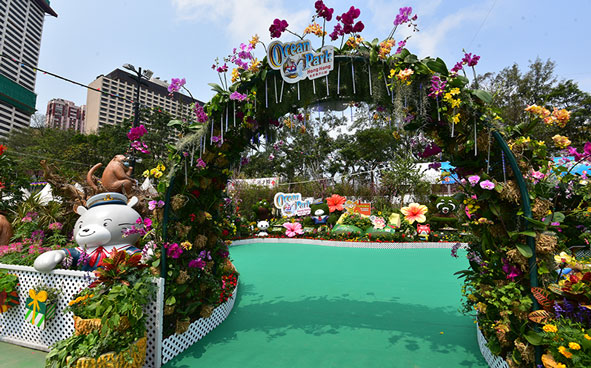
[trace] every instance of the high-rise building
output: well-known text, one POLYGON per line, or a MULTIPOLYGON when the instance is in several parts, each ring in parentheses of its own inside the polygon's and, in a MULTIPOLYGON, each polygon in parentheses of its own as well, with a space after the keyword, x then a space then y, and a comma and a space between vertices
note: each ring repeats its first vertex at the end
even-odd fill
POLYGON ((45 126, 51 128, 66 130, 71 129, 75 130, 81 133, 84 133, 84 126, 86 111, 86 105, 76 106, 74 102, 62 99, 53 99, 48 102, 46 116, 45 126))
POLYGON ((6 137, 11 130, 29 126, 31 114, 35 112, 36 96, 35 91, 36 70, 33 68, 37 66, 45 13, 57 17, 55 11, 51 9, 48 0, 0 0, 0 138, 6 137))
MULTIPOLYGON (((89 89, 87 93, 87 108, 85 128, 85 133, 93 133, 106 124, 111 124, 119 123, 124 119, 132 117, 134 112, 133 102, 136 94, 137 83, 133 75, 119 68, 106 75, 99 75, 89 86, 100 90, 101 92, 89 89)), ((158 107, 176 117, 187 116, 190 112, 190 106, 193 102, 202 103, 176 91, 173 96, 169 96, 168 83, 157 78, 152 78, 148 81, 142 80, 140 91, 139 102, 141 108, 149 108, 158 107)))

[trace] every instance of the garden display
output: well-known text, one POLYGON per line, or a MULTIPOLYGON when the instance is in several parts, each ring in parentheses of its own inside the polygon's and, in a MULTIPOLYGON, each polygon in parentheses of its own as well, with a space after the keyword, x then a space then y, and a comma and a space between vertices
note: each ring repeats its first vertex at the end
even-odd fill
POLYGON ((18 277, 14 275, 10 274, 5 270, 0 270, 0 313, 5 313, 12 307, 19 304, 19 298, 17 292, 18 281, 18 277))
MULTIPOLYGON (((126 163, 129 155, 117 155, 105 168, 100 186, 94 176, 100 164, 89 170, 84 191, 80 191, 44 163, 46 177, 64 201, 41 205, 34 196, 13 206, 11 243, 0 246, 0 262, 32 266, 45 273, 57 268, 93 271, 97 279, 70 301, 69 309, 75 316, 76 334, 57 343, 47 357, 47 366, 102 366, 112 361, 140 368, 146 355, 146 320, 143 308, 154 295, 153 277, 164 279, 163 336, 184 335, 194 321, 212 316, 216 308, 232 298, 239 276, 229 257, 232 240, 254 236, 369 242, 453 241, 452 257, 465 245, 470 268, 456 273, 463 281, 464 312, 474 316, 492 354, 501 357, 509 367, 589 367, 591 346, 591 261, 574 255, 577 249, 588 249, 591 236, 591 186, 586 175, 575 173, 574 168, 591 157, 591 141, 577 147, 560 131, 569 124, 570 112, 557 106, 527 106, 528 120, 504 125, 489 93, 480 88, 475 69, 481 57, 467 51, 450 69, 440 57, 419 58, 405 47, 409 38, 395 33, 403 26, 417 31, 417 16, 410 7, 401 8, 386 39, 363 39, 359 10, 353 6, 337 17, 331 33, 329 27, 334 10, 319 0, 311 24, 299 35, 285 20, 275 19, 269 30, 273 41, 265 46, 256 35, 214 65, 221 84, 211 84, 215 94, 208 103, 192 105, 191 115, 168 122, 180 135, 175 144, 168 144, 168 159, 143 173, 156 192, 138 188, 126 163), (226 188, 235 168, 246 162, 243 150, 276 140, 275 130, 285 127, 305 133, 312 108, 367 103, 370 116, 384 117, 390 138, 406 134, 421 136, 412 153, 436 167, 444 159, 450 161, 460 192, 453 197, 438 197, 430 207, 418 199, 396 206, 376 208, 361 199, 326 192, 317 203, 299 193, 274 193, 284 199, 276 212, 267 197, 241 210, 226 188), (548 140, 531 138, 541 128, 557 133, 548 140), (278 39, 287 32, 298 38, 282 41, 278 39), (78 219, 65 207, 75 204, 78 219), (66 236, 71 229, 77 246, 66 236), (566 157, 561 164, 554 163, 557 156, 566 157)), ((52 313, 48 290, 29 290, 27 321, 42 328, 52 313)), ((16 276, 0 270, 0 313, 19 302, 16 276)), ((149 127, 138 125, 129 130, 130 153, 138 156, 151 154, 142 138, 149 127)), ((187 91, 184 78, 173 78, 168 92, 187 91)), ((0 235, 6 238, 11 229, 0 216, 0 235)))

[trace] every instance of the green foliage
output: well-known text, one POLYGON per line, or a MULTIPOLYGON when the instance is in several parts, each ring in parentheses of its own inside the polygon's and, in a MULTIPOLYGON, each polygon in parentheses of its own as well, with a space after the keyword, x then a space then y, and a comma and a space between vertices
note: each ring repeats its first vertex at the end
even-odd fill
POLYGON ((3 292, 9 293, 16 290, 16 287, 18 283, 18 276, 8 273, 8 271, 4 269, 0 269, 0 291, 5 291, 3 292))
POLYGON ((343 219, 343 224, 355 226, 363 230, 367 229, 367 228, 372 226, 371 220, 368 218, 361 215, 357 213, 351 213, 353 214, 349 214, 343 219))

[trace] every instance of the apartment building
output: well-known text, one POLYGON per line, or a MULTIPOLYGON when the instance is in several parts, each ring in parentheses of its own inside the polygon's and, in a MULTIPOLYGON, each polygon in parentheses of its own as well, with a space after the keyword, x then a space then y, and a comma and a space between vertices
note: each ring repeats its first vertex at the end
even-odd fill
POLYGON ((53 99, 48 102, 46 116, 45 126, 51 128, 66 130, 71 129, 75 130, 81 133, 84 133, 84 127, 86 111, 86 105, 76 106, 74 102, 62 99, 53 99))
POLYGON ((46 14, 57 17, 55 11, 51 9, 48 0, 0 0, 0 135, 0 139, 6 137, 12 129, 17 129, 29 126, 31 114, 35 113, 36 96, 35 92, 36 70, 39 54, 44 18, 46 14))
MULTIPOLYGON (((86 120, 84 129, 86 133, 94 133, 104 125, 120 123, 123 119, 132 117, 134 112, 133 102, 135 99, 137 84, 135 76, 121 69, 117 69, 106 75, 99 75, 89 86, 100 90, 100 92, 89 89, 87 95, 87 105, 86 120)), ((191 113, 190 106, 194 101, 200 102, 180 93, 175 93, 170 97, 168 91, 168 83, 157 78, 152 78, 148 80, 143 80, 140 90, 139 104, 143 108, 159 107, 176 117, 185 116, 191 113)))

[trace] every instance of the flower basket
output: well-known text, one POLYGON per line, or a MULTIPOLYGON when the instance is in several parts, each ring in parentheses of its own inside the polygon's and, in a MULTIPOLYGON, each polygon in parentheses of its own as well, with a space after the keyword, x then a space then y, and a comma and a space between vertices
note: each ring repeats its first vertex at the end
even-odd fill
POLYGON ((75 335, 86 335, 90 334, 93 330, 100 330, 101 326, 101 319, 97 318, 91 319, 84 319, 74 315, 73 317, 74 321, 75 335))
POLYGON ((16 291, 13 291, 8 293, 3 290, 1 291, 0 292, 0 313, 4 313, 7 312, 10 308, 19 304, 19 300, 18 295, 16 291))
MULTIPOLYGON (((102 325, 101 323, 101 319, 97 318, 89 319, 84 319, 74 315, 73 315, 75 331, 76 335, 86 335, 90 334, 93 330, 100 330, 102 325)), ((130 327, 129 321, 126 316, 122 316, 120 322, 119 326, 117 328, 118 331, 122 331, 130 327)))
POLYGON ((147 341, 146 336, 138 340, 134 343, 126 350, 118 353, 112 352, 103 354, 97 358, 93 358, 83 357, 78 359, 72 367, 77 368, 93 368, 106 367, 129 368, 142 368, 145 362, 146 356, 146 345, 147 341), (128 362, 131 356, 132 361, 128 362))
POLYGON ((188 329, 190 325, 191 322, 189 318, 185 318, 187 319, 180 319, 176 321, 176 326, 175 333, 177 334, 181 334, 185 333, 188 329))

